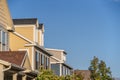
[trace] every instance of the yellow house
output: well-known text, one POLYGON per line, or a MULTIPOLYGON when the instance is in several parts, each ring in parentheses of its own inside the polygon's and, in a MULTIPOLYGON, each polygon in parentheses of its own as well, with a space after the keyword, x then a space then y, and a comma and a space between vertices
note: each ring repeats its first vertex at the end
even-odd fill
POLYGON ((14 30, 13 24, 11 18, 10 14, 6 0, 0 0, 0 26, 3 26, 1 27, 7 30, 11 30, 9 31, 14 30))
MULTIPOLYGON (((5 0, 0 0, 0 80, 19 80, 17 79, 22 80, 32 80, 36 78, 34 77, 36 77, 38 73, 34 70, 33 70, 30 62, 29 55, 28 51, 11 51, 10 48, 10 43, 8 43, 12 40, 9 39, 10 35, 10 34, 14 32, 14 27, 13 22, 11 18, 7 3, 7 1, 5 0)), ((19 43, 16 44, 19 45, 19 43)), ((12 43, 14 43, 13 41, 12 43)))
POLYGON ((10 50, 12 51, 17 50, 21 51, 19 50, 24 50, 28 51, 28 55, 30 60, 30 65, 31 63, 32 70, 37 70, 41 68, 48 69, 50 69, 50 58, 51 54, 44 48, 44 26, 43 24, 39 24, 37 19, 35 18, 30 18, 28 19, 13 19, 14 27, 15 27, 15 31, 11 33, 9 33, 9 35, 10 43, 9 41, 10 46, 10 50))
POLYGON ((38 73, 34 71, 31 70, 31 66, 29 60, 27 51, 1 51, 0 54, 0 80, 32 80, 36 77, 38 73))
POLYGON ((8 31, 13 31, 14 29, 12 20, 9 12, 6 0, 0 0, 0 51, 4 51, 9 50, 8 47, 9 49, 8 38, 8 31))
MULTIPOLYGON (((51 64, 49 63, 54 63, 60 65, 62 65, 59 70, 66 71, 64 74, 64 72, 60 72, 60 75, 64 75, 70 74, 70 71, 72 68, 66 64, 65 63, 66 54, 64 51, 58 50, 57 51, 61 58, 55 57, 58 56, 53 53, 57 50, 54 50, 53 51, 49 49, 49 50, 44 48, 44 26, 43 24, 39 24, 38 20, 36 18, 20 19, 13 19, 12 21, 10 14, 7 3, 7 0, 0 0, 0 80, 34 80, 38 73, 38 70, 41 68, 47 69, 51 69, 51 68, 51 64), (51 62, 50 59, 53 60, 57 61, 55 62, 51 62), (53 57, 50 56, 54 55, 53 56, 53 57), (53 54, 50 53, 52 52, 53 54)), ((52 68, 54 68, 54 65, 52 65, 53 66, 52 68)))

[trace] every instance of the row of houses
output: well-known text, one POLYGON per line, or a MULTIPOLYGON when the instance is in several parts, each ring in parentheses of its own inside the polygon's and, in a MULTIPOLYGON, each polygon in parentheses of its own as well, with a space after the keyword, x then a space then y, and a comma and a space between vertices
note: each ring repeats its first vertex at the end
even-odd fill
POLYGON ((0 80, 34 80, 37 75, 38 73, 39 75, 39 69, 43 68, 46 69, 52 69, 55 74, 59 76, 66 75, 71 75, 73 68, 67 64, 66 63, 66 57, 67 53, 64 50, 47 48, 44 47, 44 24, 39 23, 38 19, 37 18, 19 19, 12 19, 8 8, 7 1, 8 0, 0 0, 0 80))

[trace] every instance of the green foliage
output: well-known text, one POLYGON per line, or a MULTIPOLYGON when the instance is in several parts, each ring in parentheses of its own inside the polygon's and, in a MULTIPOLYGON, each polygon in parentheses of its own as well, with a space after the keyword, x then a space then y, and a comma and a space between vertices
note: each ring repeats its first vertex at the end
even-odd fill
POLYGON ((40 73, 37 77, 36 80, 58 80, 58 76, 54 75, 52 71, 50 70, 46 70, 42 69, 41 71, 40 69, 40 73))
POLYGON ((91 62, 89 69, 91 72, 91 76, 90 76, 92 80, 112 80, 112 75, 111 74, 110 67, 107 67, 105 62, 101 60, 100 62, 99 59, 96 57, 95 56, 91 62))
POLYGON ((41 69, 39 74, 36 79, 37 80, 74 80, 71 78, 73 77, 69 75, 63 76, 58 76, 53 73, 53 71, 49 70, 41 69))
POLYGON ((84 79, 84 75, 81 74, 83 73, 78 73, 76 74, 75 72, 74 76, 74 80, 83 80, 84 79))

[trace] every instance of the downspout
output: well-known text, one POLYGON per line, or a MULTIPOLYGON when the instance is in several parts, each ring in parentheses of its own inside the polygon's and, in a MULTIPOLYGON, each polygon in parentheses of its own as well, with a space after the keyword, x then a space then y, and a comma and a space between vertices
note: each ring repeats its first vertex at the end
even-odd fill
POLYGON ((7 70, 11 69, 12 65, 9 65, 9 67, 4 69, 3 68, 3 72, 7 71, 7 70))

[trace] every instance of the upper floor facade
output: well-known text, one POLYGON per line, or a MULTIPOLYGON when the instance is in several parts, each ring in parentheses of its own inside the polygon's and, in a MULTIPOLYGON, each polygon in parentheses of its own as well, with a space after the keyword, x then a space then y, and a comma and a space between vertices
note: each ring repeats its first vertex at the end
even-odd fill
POLYGON ((38 20, 35 18, 30 18, 32 19, 28 18, 30 19, 14 19, 13 21, 15 28, 15 30, 14 31, 9 33, 9 40, 10 50, 14 51, 15 50, 24 50, 28 51, 28 56, 29 56, 31 67, 32 65, 32 70, 37 70, 41 68, 48 69, 50 69, 51 65, 50 64, 50 58, 51 54, 44 48, 44 25, 42 24, 38 24, 38 20), (19 46, 18 44, 19 42, 19 46))
POLYGON ((54 56, 51 56, 51 61, 50 59, 51 63, 57 63, 55 62, 64 63, 66 62, 66 57, 67 53, 63 50, 59 49, 56 49, 46 48, 48 52, 49 52, 54 56))
POLYGON ((34 43, 35 43, 41 46, 44 46, 44 25, 43 24, 39 24, 38 19, 36 18, 27 18, 25 19, 13 19, 14 29, 15 27, 15 32, 16 32, 21 35, 23 36, 34 43))
POLYGON ((58 49, 54 49, 46 48, 48 52, 50 52, 53 56, 52 55, 50 59, 51 67, 51 68, 56 75, 60 76, 71 75, 72 73, 73 68, 67 64, 66 63, 66 57, 67 53, 63 50, 58 49))

